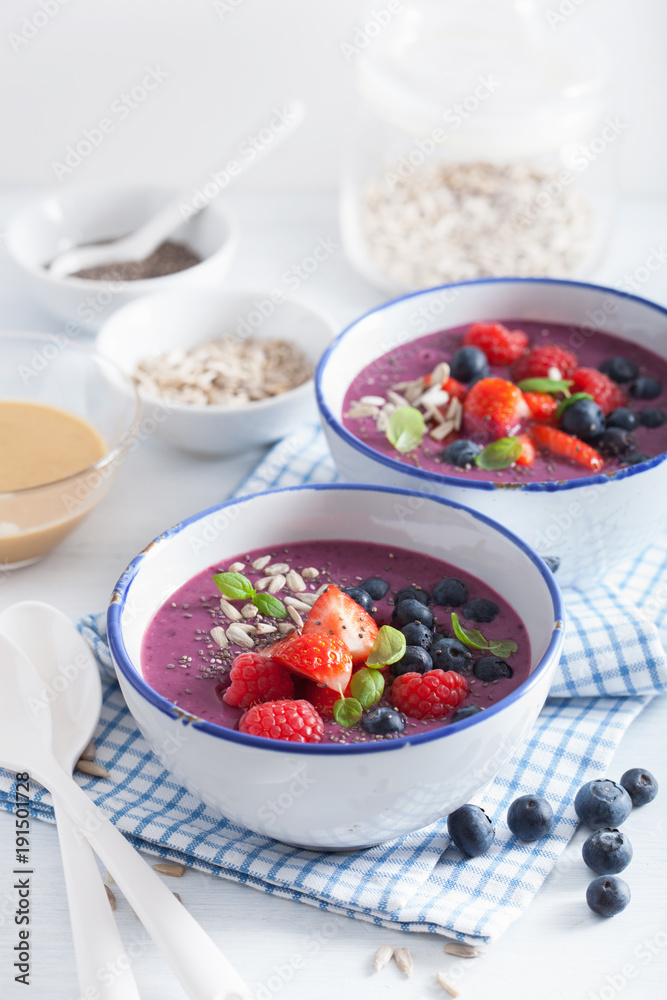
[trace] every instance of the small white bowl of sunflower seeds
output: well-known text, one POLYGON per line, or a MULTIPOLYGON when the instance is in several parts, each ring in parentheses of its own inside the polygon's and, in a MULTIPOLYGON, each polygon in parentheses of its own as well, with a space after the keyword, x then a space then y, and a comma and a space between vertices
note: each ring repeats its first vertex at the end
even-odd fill
POLYGON ((317 420, 312 376, 317 362, 337 330, 331 319, 307 304, 276 289, 270 292, 223 292, 212 289, 166 292, 138 300, 118 310, 103 326, 97 338, 96 348, 134 378, 144 404, 144 415, 159 436, 176 447, 196 453, 221 456, 238 453, 276 441, 305 422, 317 420))

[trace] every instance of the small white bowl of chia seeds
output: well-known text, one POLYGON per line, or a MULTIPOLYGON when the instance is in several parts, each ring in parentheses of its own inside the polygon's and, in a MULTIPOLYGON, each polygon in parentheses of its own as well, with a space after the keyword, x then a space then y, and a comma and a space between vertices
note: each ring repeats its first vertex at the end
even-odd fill
POLYGON ((229 270, 237 248, 238 238, 235 224, 218 202, 211 202, 205 210, 189 218, 146 261, 118 263, 64 277, 57 277, 50 272, 49 265, 56 255, 79 246, 114 240, 134 231, 173 196, 173 191, 149 185, 130 185, 86 184, 54 190, 28 203, 10 218, 6 231, 6 244, 10 256, 29 279, 35 296, 46 309, 67 321, 64 333, 74 338, 84 329, 97 330, 118 307, 148 295, 171 289, 216 286, 229 270))

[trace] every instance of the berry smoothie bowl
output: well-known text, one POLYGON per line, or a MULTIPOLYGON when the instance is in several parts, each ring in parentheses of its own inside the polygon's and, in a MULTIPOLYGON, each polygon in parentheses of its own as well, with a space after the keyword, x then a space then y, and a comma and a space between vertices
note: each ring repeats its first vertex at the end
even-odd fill
POLYGON ((529 731, 546 698, 562 645, 563 606, 552 573, 528 547, 500 525, 455 503, 409 491, 359 485, 333 485, 279 490, 231 501, 184 521, 157 538, 132 562, 116 586, 109 609, 109 641, 118 678, 130 711, 159 759, 174 777, 221 815, 256 832, 313 850, 358 850, 426 826, 465 803, 495 775, 529 731))
POLYGON ((316 377, 317 398, 325 431, 337 468, 346 479, 414 488, 464 503, 505 524, 548 560, 562 585, 587 586, 621 561, 639 553, 664 525, 663 498, 667 477, 667 310, 646 300, 598 286, 546 279, 493 279, 448 286, 401 298, 367 314, 344 331, 322 357, 316 377))

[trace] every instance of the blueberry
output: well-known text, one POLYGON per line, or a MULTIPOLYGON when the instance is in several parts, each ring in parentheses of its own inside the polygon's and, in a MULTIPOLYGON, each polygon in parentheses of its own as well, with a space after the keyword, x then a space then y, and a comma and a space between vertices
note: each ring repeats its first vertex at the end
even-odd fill
POLYGON ((396 606, 404 600, 413 599, 420 602, 425 605, 428 605, 430 597, 427 591, 420 587, 416 586, 409 586, 399 590, 395 596, 394 602, 396 606))
POLYGON ((605 374, 616 383, 625 383, 637 378, 639 370, 635 363, 622 357, 613 357, 603 362, 599 367, 600 371, 605 374))
POLYGON ((628 866, 633 856, 633 850, 627 835, 613 828, 601 828, 590 835, 582 846, 582 856, 585 863, 589 868, 601 875, 618 874, 628 866))
POLYGON ((398 661, 390 665, 390 671, 393 677, 397 677, 410 672, 425 673, 433 668, 433 661, 428 651, 421 646, 407 645, 403 657, 398 661))
POLYGON ((482 447, 478 444, 472 441, 465 439, 458 439, 450 444, 442 453, 442 457, 445 462, 451 465, 461 468, 471 468, 475 463, 476 456, 482 451, 482 447))
POLYGON ((540 796, 524 795, 514 800, 508 809, 507 818, 508 827, 513 834, 521 840, 529 842, 534 841, 548 834, 552 830, 554 823, 553 809, 547 800, 540 796))
POLYGON ((619 827, 627 818, 632 808, 632 801, 627 791, 620 785, 605 779, 598 779, 590 781, 582 786, 577 793, 574 802, 575 810, 579 820, 595 830, 605 827, 619 827))
POLYGON ((559 567, 561 562, 560 557, 552 556, 542 556, 543 561, 545 562, 551 571, 555 574, 559 567))
POLYGON ((405 720, 403 716, 393 708, 385 706, 380 706, 373 708, 362 716, 361 721, 362 728, 372 735, 388 735, 402 732, 405 728, 405 720))
POLYGON ((606 427, 619 427, 628 431, 632 431, 636 429, 639 424, 639 419, 637 414, 626 407, 619 407, 611 412, 606 419, 606 427))
POLYGON ((647 408, 640 413, 639 416, 640 423, 645 427, 653 429, 662 426, 667 420, 667 416, 662 410, 651 408, 647 408))
POLYGON ((591 881, 586 892, 586 901, 591 910, 600 915, 606 917, 614 916, 626 908, 631 898, 630 888, 624 880, 612 875, 603 875, 591 881))
POLYGON ((465 604, 462 610, 463 616, 470 621, 485 623, 493 621, 499 613, 499 608, 497 604, 490 600, 481 598, 471 600, 465 604))
POLYGON ((430 629, 433 629, 434 619, 432 613, 424 604, 417 600, 411 599, 405 599, 395 606, 392 617, 393 624, 399 628, 411 622, 420 622, 430 629))
POLYGON ((628 465, 635 465, 645 461, 649 461, 649 456, 643 453, 637 452, 633 452, 623 457, 623 462, 628 465))
POLYGON ((644 399, 648 400, 656 398, 662 393, 662 385, 657 379, 647 376, 640 376, 630 385, 629 390, 631 396, 636 399, 644 399))
POLYGON ((596 438, 602 431, 605 425, 605 420, 601 408, 591 399, 581 399, 573 403, 564 410, 560 422, 562 430, 585 441, 590 441, 596 438))
POLYGON ((360 585, 360 589, 365 590, 375 602, 381 600, 387 593, 389 589, 389 584, 380 577, 370 577, 362 582, 360 585))
POLYGON ((656 779, 649 771, 639 768, 633 768, 626 771, 622 776, 620 780, 620 785, 628 792, 634 807, 646 804, 654 799, 658 792, 658 783, 656 779))
POLYGON ((473 673, 479 679, 485 682, 491 682, 503 678, 509 678, 513 676, 513 670, 506 660, 491 655, 487 655, 477 660, 473 667, 473 673))
POLYGON ((636 447, 636 441, 634 435, 630 432, 618 427, 611 427, 604 430, 600 436, 595 440, 595 446, 602 455, 610 457, 615 457, 624 456, 633 452, 636 447))
POLYGON ((470 649, 455 639, 437 636, 431 646, 430 653, 434 668, 446 671, 453 670, 459 673, 469 672, 472 662, 472 655, 470 649))
POLYGON ((373 609, 373 600, 368 592, 358 587, 349 587, 342 590, 348 595, 367 612, 371 613, 373 609))
POLYGON ((474 379, 486 377, 489 373, 489 363, 487 357, 480 349, 470 346, 465 346, 455 352, 449 363, 451 376, 457 380, 466 383, 474 379))
POLYGON ((453 721, 456 722, 466 719, 480 713, 482 709, 475 705, 469 705, 458 708, 454 714, 453 721))
POLYGON ((405 637, 407 646, 422 646, 425 650, 429 648, 433 640, 433 634, 427 627, 420 622, 411 621, 400 629, 405 637))
POLYGON ((465 603, 468 599, 468 594, 466 586, 459 580, 455 578, 445 578, 438 583, 434 589, 432 597, 434 604, 446 607, 458 607, 465 603))
POLYGON ((494 827, 486 813, 478 805, 466 804, 447 817, 447 827, 450 838, 459 850, 471 857, 475 857, 483 854, 490 848, 495 836, 494 827))

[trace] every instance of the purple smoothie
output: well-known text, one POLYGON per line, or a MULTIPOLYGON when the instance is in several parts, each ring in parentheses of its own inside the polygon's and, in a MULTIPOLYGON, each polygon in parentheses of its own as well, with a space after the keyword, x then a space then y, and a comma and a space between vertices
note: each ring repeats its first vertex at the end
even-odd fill
MULTIPOLYGON (((570 480, 592 476, 589 470, 552 455, 539 455, 530 467, 511 466, 493 473, 477 468, 461 469, 444 462, 441 457, 445 446, 426 435, 421 446, 407 454, 401 454, 390 444, 384 432, 378 431, 374 418, 351 418, 347 415, 353 403, 366 396, 384 396, 393 385, 429 374, 440 361, 449 361, 459 347, 469 325, 424 336, 394 349, 373 362, 357 375, 345 394, 342 425, 371 448, 397 461, 432 472, 469 480, 521 483, 570 480)), ((580 367, 595 368, 611 357, 620 356, 636 362, 641 374, 657 378, 663 385, 662 395, 652 400, 629 400, 627 406, 638 414, 645 408, 667 410, 667 361, 650 351, 607 333, 556 324, 507 319, 498 321, 510 329, 521 329, 528 335, 531 347, 546 344, 558 345, 577 354, 580 367)), ((652 457, 667 451, 667 423, 653 430, 640 425, 633 433, 636 439, 636 450, 652 457)), ((512 380, 509 367, 491 366, 490 375, 512 380)), ((624 466, 618 458, 606 459, 604 473, 612 473, 624 466)))
MULTIPOLYGON (((255 584, 264 571, 252 569, 251 562, 269 554, 272 562, 284 562, 300 573, 307 568, 317 569, 318 577, 306 580, 308 594, 332 583, 342 588, 353 586, 371 576, 381 576, 390 586, 386 597, 374 603, 373 617, 379 625, 392 623, 393 595, 404 586, 417 585, 431 592, 436 584, 445 577, 456 577, 467 586, 469 599, 486 598, 494 601, 501 610, 493 622, 481 624, 465 620, 458 610, 463 627, 480 629, 487 639, 513 639, 519 649, 508 658, 514 675, 487 684, 468 674, 469 690, 463 705, 475 705, 482 709, 492 706, 527 679, 530 667, 530 646, 525 627, 516 612, 498 594, 480 580, 444 562, 408 550, 364 541, 309 541, 245 553, 228 561, 245 564, 241 572, 255 584)), ((231 662, 242 650, 238 645, 220 649, 209 637, 212 628, 231 624, 220 609, 220 594, 212 580, 213 574, 226 571, 229 567, 213 565, 184 584, 156 612, 145 633, 141 653, 142 674, 147 683, 160 694, 186 712, 227 728, 236 728, 243 711, 225 704, 219 696, 228 685, 231 662)), ((326 716, 323 743, 346 744, 400 738, 371 736, 359 725, 345 729, 326 716)), ((442 727, 452 720, 453 709, 441 720, 408 719, 403 737, 442 727)), ((451 635, 451 609, 431 605, 436 621, 435 631, 451 635)), ((256 637, 255 649, 266 648, 278 633, 256 637)), ((259 615, 251 621, 277 625, 274 619, 259 615)), ((275 595, 283 600, 292 593, 285 590, 275 595)), ((381 704, 388 704, 389 682, 381 704)), ((295 697, 299 697, 299 678, 295 678, 295 697)), ((486 654, 472 650, 474 660, 486 654)), ((244 602, 233 602, 239 609, 244 602)))

